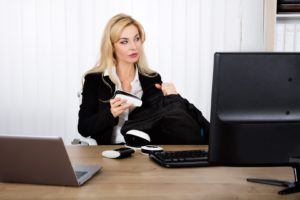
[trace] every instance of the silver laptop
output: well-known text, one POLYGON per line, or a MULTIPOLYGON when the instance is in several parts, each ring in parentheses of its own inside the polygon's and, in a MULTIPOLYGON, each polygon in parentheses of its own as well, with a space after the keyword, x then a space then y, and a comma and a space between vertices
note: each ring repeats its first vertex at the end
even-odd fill
POLYGON ((80 186, 89 179, 102 168, 99 166, 72 166, 63 142, 60 137, 43 137, 21 136, 0 136, 0 182, 7 182, 29 183, 38 184, 60 185, 71 186, 80 186))

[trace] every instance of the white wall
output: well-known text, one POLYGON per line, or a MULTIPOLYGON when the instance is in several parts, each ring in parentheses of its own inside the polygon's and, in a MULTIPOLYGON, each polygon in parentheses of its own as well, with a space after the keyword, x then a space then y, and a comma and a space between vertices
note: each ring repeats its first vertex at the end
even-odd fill
POLYGON ((250 51, 263 50, 263 0, 112 0, 0 0, 0 65, 1 69, 0 80, 0 134, 8 134, 57 135, 62 136, 65 142, 69 143, 77 133, 78 100, 76 95, 81 86, 80 82, 82 74, 94 65, 99 55, 99 46, 101 35, 105 25, 109 18, 120 12, 128 13, 141 22, 146 30, 146 40, 145 47, 150 66, 161 73, 164 81, 171 81, 175 83, 179 92, 197 106, 209 120, 211 87, 213 64, 213 52, 218 51, 250 51))

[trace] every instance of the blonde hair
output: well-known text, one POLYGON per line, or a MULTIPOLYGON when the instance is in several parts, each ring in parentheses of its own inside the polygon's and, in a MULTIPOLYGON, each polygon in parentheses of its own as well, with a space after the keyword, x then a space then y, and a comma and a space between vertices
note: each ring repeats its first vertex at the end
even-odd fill
MULTIPOLYGON (((113 47, 114 43, 118 41, 123 30, 126 26, 134 25, 138 30, 142 43, 144 43, 145 39, 145 33, 143 28, 141 24, 130 16, 122 13, 116 15, 109 20, 106 26, 102 37, 101 44, 100 53, 100 57, 98 61, 94 67, 88 71, 87 71, 85 75, 92 73, 103 72, 108 68, 109 76, 114 83, 114 78, 111 74, 111 68, 117 65, 117 60, 115 56, 113 47)), ((135 64, 140 73, 146 76, 152 76, 157 73, 149 68, 147 62, 146 57, 142 48, 139 59, 135 64)))

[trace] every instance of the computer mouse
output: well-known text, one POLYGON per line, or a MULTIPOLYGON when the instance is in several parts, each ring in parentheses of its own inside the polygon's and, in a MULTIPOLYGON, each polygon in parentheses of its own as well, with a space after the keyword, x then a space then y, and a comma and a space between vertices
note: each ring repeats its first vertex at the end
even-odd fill
POLYGON ((141 146, 141 153, 147 155, 157 152, 162 152, 163 150, 163 148, 159 146, 153 145, 148 145, 144 146, 141 146))
POLYGON ((121 147, 123 148, 120 148, 112 150, 106 150, 102 152, 102 156, 108 158, 115 158, 120 159, 130 157, 135 151, 134 149, 125 147, 121 147))
POLYGON ((138 130, 130 130, 128 131, 127 131, 124 137, 125 139, 126 145, 130 147, 141 148, 139 147, 144 146, 150 144, 151 140, 150 136, 146 133, 142 131, 138 130))

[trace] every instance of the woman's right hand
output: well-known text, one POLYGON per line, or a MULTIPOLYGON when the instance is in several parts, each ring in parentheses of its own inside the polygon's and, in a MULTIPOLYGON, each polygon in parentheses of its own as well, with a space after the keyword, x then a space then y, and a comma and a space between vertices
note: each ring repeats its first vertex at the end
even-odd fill
POLYGON ((115 98, 110 100, 110 106, 111 106, 110 110, 113 116, 116 117, 117 117, 122 114, 125 110, 129 109, 132 105, 129 103, 125 103, 128 101, 124 99, 123 100, 119 98, 115 98))

